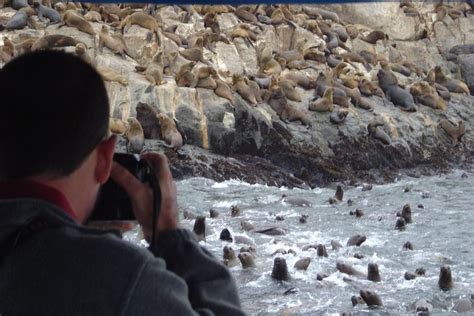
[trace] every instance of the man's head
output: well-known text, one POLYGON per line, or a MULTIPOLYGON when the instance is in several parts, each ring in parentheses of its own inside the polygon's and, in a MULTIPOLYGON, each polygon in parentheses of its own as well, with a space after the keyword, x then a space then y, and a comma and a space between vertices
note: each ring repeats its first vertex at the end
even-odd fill
POLYGON ((98 183, 105 181, 110 171, 110 163, 101 160, 110 160, 114 152, 109 153, 111 145, 115 144, 115 139, 104 148, 100 147, 107 143, 109 108, 107 95, 102 78, 93 68, 79 58, 72 55, 56 51, 43 51, 24 55, 13 60, 0 70, 0 86, 3 92, 0 98, 0 180, 29 179, 45 179, 49 181, 62 181, 78 172, 92 158, 87 172, 81 171, 81 176, 87 178, 88 173, 96 172, 93 164, 103 164, 99 168, 108 169, 103 176, 91 175, 91 185, 98 190, 98 183))

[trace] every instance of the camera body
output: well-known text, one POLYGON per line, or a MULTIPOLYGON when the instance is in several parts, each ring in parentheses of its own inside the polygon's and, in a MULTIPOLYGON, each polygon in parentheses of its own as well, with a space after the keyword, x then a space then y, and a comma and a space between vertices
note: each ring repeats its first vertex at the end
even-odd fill
MULTIPOLYGON (((109 179, 100 189, 97 201, 94 209, 91 214, 90 221, 126 221, 135 220, 135 217, 130 199, 126 191, 111 179, 109 179)), ((152 168, 146 160, 142 160, 139 156, 135 154, 115 153, 113 159, 125 168, 139 180, 140 182, 152 185, 154 182, 152 178, 154 176, 152 168)))

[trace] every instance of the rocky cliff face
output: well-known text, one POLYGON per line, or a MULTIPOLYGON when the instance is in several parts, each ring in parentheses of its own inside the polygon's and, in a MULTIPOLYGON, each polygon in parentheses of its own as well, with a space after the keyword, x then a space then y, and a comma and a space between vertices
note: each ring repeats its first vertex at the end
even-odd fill
MULTIPOLYGON (((125 120, 130 116, 135 117, 137 103, 145 103, 177 119, 187 135, 188 142, 179 155, 167 149, 176 177, 207 176, 217 179, 240 178, 248 181, 291 186, 318 185, 334 181, 363 179, 367 181, 390 180, 401 169, 426 166, 426 170, 445 168, 451 163, 472 162, 474 99, 469 95, 451 93, 446 110, 434 109, 420 104, 416 104, 416 112, 402 111, 385 97, 373 96, 367 97, 374 110, 367 110, 354 106, 353 99, 347 110, 347 117, 342 124, 333 124, 330 120, 331 112, 308 112, 308 106, 314 96, 314 85, 308 90, 296 84, 296 90, 301 96, 301 102, 287 100, 290 107, 307 113, 309 124, 285 120, 264 100, 253 106, 234 91, 235 103, 218 96, 210 89, 177 86, 175 78, 181 66, 190 61, 177 53, 185 48, 161 33, 159 42, 155 36, 149 42, 150 31, 138 25, 124 27, 123 36, 129 57, 123 59, 106 48, 100 53, 97 48, 97 36, 89 35, 69 26, 42 25, 46 28, 33 29, 28 26, 20 30, 5 30, 0 33, 0 45, 6 36, 17 44, 28 38, 39 38, 46 34, 61 34, 70 36, 86 44, 89 54, 95 57, 97 64, 113 71, 122 81, 106 81, 111 107, 111 116, 125 120), (159 50, 167 56, 175 56, 164 75, 162 84, 150 88, 150 83, 141 72, 134 71, 137 65, 146 65, 159 50), (443 117, 456 122, 462 120, 465 124, 465 132, 461 143, 454 145, 453 139, 437 124, 443 117), (375 121, 381 123, 380 127, 391 139, 389 146, 369 135, 367 125, 375 121)), ((474 84, 473 51, 467 46, 453 54, 450 50, 457 45, 474 44, 474 16, 469 13, 469 6, 445 8, 461 11, 462 16, 456 16, 454 11, 435 23, 441 13, 434 13, 433 4, 417 3, 405 6, 391 2, 347 4, 320 7, 302 6, 290 6, 294 21, 271 24, 258 23, 250 26, 256 37, 251 40, 232 36, 232 32, 243 23, 236 12, 217 13, 215 20, 227 39, 215 42, 212 48, 204 46, 202 62, 212 66, 220 79, 232 86, 232 75, 271 77, 262 75, 259 48, 268 46, 275 54, 294 49, 303 39, 305 52, 312 50, 324 59, 317 62, 306 58, 306 63, 291 69, 286 66, 278 77, 284 77, 290 74, 300 74, 313 80, 331 68, 324 58, 324 53, 340 59, 348 50, 358 53, 363 50, 375 53, 379 60, 370 66, 347 59, 350 70, 348 74, 376 82, 381 60, 391 63, 400 63, 405 60, 421 68, 422 72, 405 74, 394 72, 400 85, 407 89, 414 83, 426 80, 430 70, 439 65, 443 73, 452 78, 465 80, 471 88, 474 84), (309 19, 330 25, 331 33, 339 29, 347 32, 352 25, 359 33, 344 42, 346 49, 329 47, 330 37, 317 32, 308 25, 309 19), (389 37, 371 44, 361 39, 375 29, 382 31, 389 37), (316 16, 312 10, 325 9, 316 16)), ((154 15, 160 22, 163 30, 173 25, 181 39, 189 39, 205 29, 202 8, 197 6, 187 11, 177 6, 161 6, 154 15)), ((0 9, 0 20, 8 21, 16 12, 10 8, 0 9)), ((160 144, 148 141, 146 149, 158 149, 160 144)), ((91 22, 98 35, 102 22, 91 22)), ((251 12, 257 8, 250 6, 245 8, 251 12)), ((74 52, 74 47, 66 47, 68 51, 74 52)), ((332 112, 342 109, 337 105, 332 112)))

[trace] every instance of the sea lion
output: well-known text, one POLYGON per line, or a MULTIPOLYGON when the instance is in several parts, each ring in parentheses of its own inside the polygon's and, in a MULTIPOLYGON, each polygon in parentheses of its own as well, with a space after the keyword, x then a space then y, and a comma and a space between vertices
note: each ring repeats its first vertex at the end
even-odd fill
POLYGON ((44 18, 47 18, 51 24, 59 23, 61 21, 61 17, 59 13, 55 10, 47 7, 38 2, 33 2, 33 7, 38 17, 41 21, 45 21, 44 18))
POLYGON ((28 7, 29 5, 27 0, 11 0, 11 7, 15 10, 19 10, 24 7, 28 7))
POLYGON ((239 253, 238 257, 242 265, 242 268, 245 269, 250 268, 254 268, 256 267, 255 260, 253 256, 250 252, 243 252, 239 253))
POLYGON ((283 198, 283 202, 290 205, 304 207, 311 207, 312 205, 312 203, 311 202, 307 200, 302 198, 289 196, 289 197, 284 194, 285 195, 282 195, 283 198))
POLYGON ((232 205, 231 208, 231 217, 233 217, 240 216, 242 213, 239 207, 238 207, 234 205, 232 205))
POLYGON ((259 86, 257 82, 246 77, 247 78, 244 78, 245 81, 253 93, 257 102, 257 103, 261 103, 263 101, 262 96, 262 94, 259 86))
POLYGON ((85 33, 95 36, 96 34, 90 22, 88 21, 83 17, 74 11, 70 10, 67 10, 64 14, 62 18, 63 23, 68 26, 73 27, 85 33))
POLYGON ((235 98, 233 94, 232 90, 227 83, 226 83, 222 80, 218 78, 215 78, 216 86, 215 90, 214 88, 214 93, 220 97, 224 98, 230 101, 232 105, 235 105, 235 98))
POLYGON ((158 113, 157 117, 160 123, 161 133, 161 138, 166 141, 168 145, 176 151, 178 151, 183 145, 183 138, 176 126, 175 122, 164 113, 158 113))
POLYGON ((375 95, 380 97, 384 97, 384 94, 380 87, 379 87, 374 83, 366 78, 362 78, 359 82, 359 86, 358 87, 361 93, 366 96, 370 96, 375 95))
POLYGON ((365 304, 364 299, 363 301, 362 297, 358 296, 352 296, 351 298, 351 302, 353 306, 365 304))
POLYGON ((317 253, 318 257, 328 257, 328 254, 325 246, 321 244, 318 244, 317 247, 317 253))
POLYGON ((84 61, 90 65, 95 67, 96 66, 96 62, 87 51, 87 48, 85 44, 83 43, 78 43, 75 47, 75 52, 77 56, 78 56, 84 61))
POLYGON ((288 281, 290 278, 288 271, 287 264, 285 259, 280 257, 276 257, 274 260, 271 277, 274 279, 288 281))
POLYGON ((124 18, 120 25, 120 29, 124 30, 124 28, 129 26, 132 25, 138 25, 144 28, 148 29, 152 31, 156 34, 158 41, 160 37, 159 33, 160 31, 160 26, 157 20, 153 17, 143 12, 135 12, 131 14, 124 18))
POLYGON ((4 29, 10 30, 23 29, 27 24, 28 19, 28 15, 26 12, 22 11, 17 11, 8 21, 5 25, 0 24, 0 32, 4 29))
POLYGON ((380 298, 375 292, 364 290, 360 290, 360 295, 363 299, 366 304, 370 307, 375 306, 383 306, 382 300, 380 298))
POLYGON ((200 241, 204 241, 206 240, 205 233, 205 217, 203 216, 198 216, 195 220, 194 226, 193 227, 193 231, 195 234, 199 242, 200 241))
POLYGON ((408 272, 405 272, 404 277, 404 279, 408 281, 411 280, 416 279, 416 275, 412 273, 408 272))
POLYGON ((51 35, 46 35, 42 37, 35 41, 36 42, 32 45, 31 50, 34 51, 59 47, 75 46, 81 42, 78 41, 68 36, 58 34, 55 34, 51 35))
POLYGON ((101 30, 99 34, 99 45, 98 49, 101 53, 102 52, 104 46, 111 50, 114 54, 120 54, 125 60, 126 56, 126 54, 128 55, 126 46, 123 40, 120 39, 116 37, 109 34, 107 26, 103 25, 102 24, 101 30))
POLYGON ((303 60, 304 58, 304 47, 308 41, 305 39, 302 40, 298 41, 296 45, 296 49, 285 51, 280 52, 275 55, 276 59, 277 57, 281 57, 287 62, 285 63, 289 63, 292 61, 299 60, 303 60))
POLYGON ((292 81, 283 79, 279 79, 279 85, 287 99, 298 102, 302 102, 301 96, 297 90, 296 91, 295 85, 292 81))
POLYGON ((398 86, 398 81, 394 75, 388 71, 381 68, 377 74, 380 86, 384 92, 389 101, 400 107, 402 110, 410 112, 415 112, 414 100, 412 95, 407 91, 398 86))
POLYGON ((367 128, 369 137, 372 137, 382 142, 382 144, 386 145, 390 145, 391 143, 391 139, 389 135, 382 129, 379 127, 384 126, 384 123, 378 122, 373 121, 368 124, 367 128))
MULTIPOLYGON (((153 87, 159 85, 163 83, 163 53, 162 51, 158 51, 150 62, 147 66, 145 71, 144 74, 146 79, 151 82, 151 87, 153 87)), ((147 92, 148 88, 144 91, 147 92)))
POLYGON ((332 87, 328 87, 325 91, 323 97, 310 102, 309 105, 309 110, 313 111, 322 112, 330 112, 332 111, 334 106, 333 103, 333 89, 332 87))
POLYGON ((358 218, 362 217, 364 214, 362 210, 358 208, 354 211, 350 211, 349 215, 350 213, 350 215, 354 215, 358 218))
POLYGON ((243 220, 241 222, 241 228, 245 231, 251 231, 255 229, 254 225, 247 221, 243 220))
POLYGON ((109 120, 109 131, 110 129, 111 133, 118 134, 122 135, 126 133, 129 128, 129 126, 128 122, 122 120, 117 118, 114 118, 110 117, 109 120))
POLYGON ((180 66, 180 67, 178 71, 175 76, 175 80, 177 85, 180 87, 189 87, 193 88, 197 85, 198 80, 192 71, 193 67, 195 66, 196 62, 192 62, 186 63, 180 66))
POLYGON ((349 275, 352 275, 366 279, 367 277, 364 273, 357 270, 350 265, 351 264, 345 263, 337 262, 336 265, 337 270, 341 272, 349 275))
POLYGON ((331 240, 331 246, 334 251, 336 251, 342 248, 343 247, 342 244, 341 245, 338 241, 334 240, 331 240))
POLYGON ((379 272, 378 265, 375 263, 370 263, 369 262, 368 267, 367 279, 373 282, 380 282, 381 280, 380 274, 379 272))
POLYGON ((238 7, 234 12, 234 13, 238 18, 244 22, 246 22, 254 24, 258 24, 259 21, 258 20, 256 16, 252 13, 241 7, 238 7))
POLYGON ((250 246, 244 246, 240 248, 240 253, 245 252, 251 253, 255 258, 257 254, 257 252, 256 247, 250 246))
POLYGON ((332 112, 330 116, 330 122, 336 124, 340 124, 344 122, 349 112, 347 109, 337 109, 337 110, 332 112))
POLYGON ((223 251, 223 255, 224 263, 227 267, 231 267, 237 265, 237 257, 232 247, 226 246, 224 246, 223 251))
POLYGON ((306 257, 299 260, 294 264, 294 268, 298 270, 307 270, 308 267, 311 262, 311 258, 310 257, 306 257))
POLYGON ((441 290, 445 291, 449 290, 453 288, 453 282, 451 272, 451 270, 449 266, 444 266, 440 268, 440 272, 439 277, 438 284, 441 290))
POLYGON ((412 223, 412 213, 411 208, 409 204, 405 204, 403 207, 401 214, 401 218, 402 216, 405 220, 405 221, 407 224, 412 223))
POLYGON ((434 71, 435 73, 435 82, 447 88, 450 92, 461 93, 465 93, 466 95, 470 95, 470 92, 468 86, 462 81, 446 77, 443 73, 440 66, 436 66, 434 71))
POLYGON ((219 239, 222 240, 232 242, 233 240, 232 236, 230 232, 227 228, 225 228, 221 231, 219 239))
POLYGON ((413 250, 414 249, 412 243, 409 241, 405 242, 403 245, 403 249, 409 250, 413 250))
POLYGON ((279 236, 287 234, 285 233, 287 232, 283 229, 278 227, 264 227, 266 228, 255 229, 254 232, 272 236, 279 236))
POLYGON ((8 37, 4 37, 3 40, 4 45, 0 47, 0 61, 7 63, 14 57, 15 51, 15 46, 11 40, 8 37))
POLYGON ((272 90, 269 98, 267 102, 270 106, 279 116, 282 121, 286 121, 286 120, 290 121, 298 120, 304 125, 309 124, 309 119, 305 112, 301 110, 292 107, 288 102, 281 89, 282 88, 277 88, 272 90))
POLYGON ((438 95, 438 93, 434 87, 430 85, 426 82, 416 82, 411 85, 409 91, 414 97, 416 101, 422 104, 430 107, 434 109, 439 109, 444 111, 447 110, 447 106, 445 100, 438 95))
POLYGON ((219 212, 216 210, 211 208, 209 211, 209 214, 210 218, 215 218, 219 217, 219 212))
POLYGON ((438 124, 438 126, 446 132, 451 138, 453 142, 453 145, 457 145, 458 143, 462 141, 462 138, 465 133, 465 128, 464 121, 460 120, 459 120, 457 125, 455 125, 455 123, 450 120, 446 119, 441 119, 438 124))
POLYGON ((454 311, 457 313, 466 313, 470 311, 474 308, 474 297, 472 294, 471 297, 466 297, 461 299, 456 302, 452 310, 453 311, 454 311))
POLYGON ((344 190, 343 192, 342 186, 338 185, 337 184, 336 191, 334 197, 336 200, 341 201, 343 200, 344 190))
POLYGON ((144 133, 144 137, 147 139, 161 139, 161 133, 160 122, 156 114, 158 114, 154 108, 146 103, 138 102, 136 109, 137 115, 137 119, 140 123, 143 129, 144 133))
POLYGON ((233 78, 233 88, 241 97, 252 105, 254 106, 257 105, 257 101, 254 93, 251 88, 250 88, 246 82, 244 77, 240 75, 234 73, 233 78))
POLYGON ((307 222, 308 216, 307 214, 302 214, 299 219, 299 222, 303 224, 307 222))
POLYGON ((404 218, 401 217, 397 219, 395 226, 396 229, 401 230, 405 229, 406 225, 406 220, 405 222, 404 218))
POLYGON ((138 154, 142 152, 144 144, 144 137, 143 130, 140 124, 136 118, 132 117, 128 118, 129 128, 125 135, 128 141, 127 148, 128 152, 133 153, 138 153, 138 154))
POLYGON ((359 36, 360 39, 368 43, 373 44, 377 44, 375 43, 379 40, 388 40, 389 38, 387 34, 382 31, 378 30, 376 30, 371 32, 366 36, 362 36, 364 35, 359 36))
POLYGON ((359 246, 364 242, 366 241, 366 237, 365 235, 361 235, 357 234, 359 235, 355 235, 348 239, 347 246, 359 246))
POLYGON ((96 11, 88 11, 84 16, 85 19, 90 22, 102 22, 102 17, 100 13, 96 11))

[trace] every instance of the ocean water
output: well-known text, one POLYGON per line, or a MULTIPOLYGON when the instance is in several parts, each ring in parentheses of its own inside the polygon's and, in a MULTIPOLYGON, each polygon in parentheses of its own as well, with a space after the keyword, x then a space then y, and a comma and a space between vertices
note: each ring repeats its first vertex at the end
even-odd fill
MULTIPOLYGON (((219 239, 221 230, 226 227, 235 235, 245 235, 257 244, 256 268, 242 269, 240 263, 230 269, 236 280, 244 310, 249 314, 262 315, 270 314, 327 315, 350 311, 357 315, 386 315, 415 314, 412 304, 420 299, 426 299, 434 306, 432 315, 450 315, 453 306, 458 299, 474 293, 474 173, 457 170, 445 175, 415 178, 402 178, 392 184, 374 185, 371 191, 362 191, 362 187, 344 187, 344 200, 336 205, 330 205, 327 200, 335 194, 335 188, 318 188, 310 190, 292 189, 253 185, 234 180, 219 183, 203 178, 193 178, 177 182, 179 209, 206 216, 206 240, 200 243, 209 249, 222 261, 223 246, 231 246, 237 254, 244 244, 226 242, 219 239), (343 274, 336 269, 336 262, 348 263, 361 272, 367 273, 367 263, 377 263, 382 278, 382 282, 374 283, 365 279, 343 274), (376 292, 383 301, 383 307, 371 310, 365 305, 351 306, 351 296, 358 295, 360 288, 376 292), (287 234, 280 236, 267 236, 259 233, 242 231, 240 223, 243 219, 258 227, 276 226, 284 229, 287 234), (286 260, 291 281, 277 281, 270 278, 274 257, 281 257, 286 260), (451 267, 455 288, 446 292, 439 290, 438 281, 440 267, 447 265, 451 267), (411 205, 413 222, 403 231, 395 230, 396 214, 406 204, 411 205), (281 195, 303 198, 311 202, 311 207, 300 207, 285 203, 281 195), (307 244, 323 244, 327 247, 328 257, 318 257, 315 249, 302 250, 307 244), (347 240, 355 234, 365 235, 367 239, 360 247, 346 246, 347 240), (426 268, 426 275, 409 281, 404 279, 404 272, 412 272, 421 267, 426 268), (311 257, 311 263, 306 271, 296 270, 293 263, 304 257, 311 257), (239 207, 243 213, 237 217, 231 217, 230 208, 234 205, 239 207), (358 208, 362 209, 364 214, 360 219, 348 214, 358 208), (334 251, 330 245, 332 239, 342 244, 344 248, 334 251), (296 254, 273 254, 278 249, 293 250, 296 254), (218 218, 208 218, 211 207, 220 213, 218 218), (402 249, 407 240, 413 244, 414 250, 402 249), (318 273, 326 273, 328 277, 319 282, 316 277, 318 273), (308 215, 307 222, 303 224, 298 220, 302 214, 308 215), (295 288, 294 293, 283 295, 289 288, 295 288), (363 255, 362 259, 355 258, 354 254, 363 255), (283 216, 284 220, 276 220, 277 215, 283 216), (350 207, 348 200, 354 202, 350 207)), ((131 232, 126 237, 133 242, 144 244, 137 234, 131 232)), ((182 226, 192 229, 195 220, 181 219, 182 226)))

